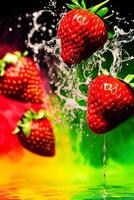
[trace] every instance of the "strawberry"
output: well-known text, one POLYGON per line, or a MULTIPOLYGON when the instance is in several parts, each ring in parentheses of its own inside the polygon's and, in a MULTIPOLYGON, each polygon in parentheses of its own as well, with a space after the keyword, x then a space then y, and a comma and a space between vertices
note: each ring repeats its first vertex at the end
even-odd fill
MULTIPOLYGON (((99 9, 102 5, 109 1, 110 0, 106 0, 105 2, 90 8, 92 9, 86 9, 86 5, 84 1, 85 0, 82 0, 82 7, 77 0, 72 0, 73 4, 67 4, 69 8, 70 8, 74 9, 65 14, 61 19, 58 26, 57 35, 58 37, 61 41, 61 57, 64 62, 69 65, 74 64, 80 63, 81 61, 86 59, 99 49, 102 48, 108 37, 108 33, 105 25, 103 21, 100 17, 102 17, 108 12, 108 8, 107 7, 103 8, 100 10, 99 9)), ((111 16, 106 17, 107 18, 111 16)))
POLYGON ((11 159, 12 160, 16 160, 16 161, 22 157, 23 155, 24 150, 21 144, 17 135, 18 134, 14 135, 12 133, 16 127, 19 121, 27 110, 32 109, 37 112, 41 109, 44 108, 44 104, 35 104, 27 102, 22 102, 14 100, 15 99, 8 98, 2 95, 0 95, 0 104, 1 102, 0 111, 0 157, 3 156, 5 156, 11 159))
POLYGON ((0 94, 16 99, 16 100, 29 102, 36 103, 43 103, 45 94, 44 93, 43 86, 41 80, 40 72, 39 68, 35 62, 24 54, 22 56, 20 52, 15 52, 14 54, 8 53, 6 54, 2 60, 0 60, 0 94))
MULTIPOLYGON (((121 123, 129 118, 134 112, 134 92, 132 88, 130 86, 127 81, 128 78, 124 79, 124 81, 112 76, 108 75, 101 75, 97 77, 90 83, 88 93, 88 101, 87 116, 87 120, 89 127, 93 132, 98 134, 105 133, 111 130, 116 127, 121 123)), ((129 76, 132 77, 134 76, 129 76)))
POLYGON ((20 121, 19 120, 18 126, 15 130, 14 133, 17 133, 19 139, 22 145, 28 150, 36 154, 44 156, 54 156, 55 152, 55 142, 53 130, 51 123, 48 118, 45 117, 44 110, 43 111, 42 109, 37 112, 35 112, 32 110, 28 110, 24 115, 20 121))

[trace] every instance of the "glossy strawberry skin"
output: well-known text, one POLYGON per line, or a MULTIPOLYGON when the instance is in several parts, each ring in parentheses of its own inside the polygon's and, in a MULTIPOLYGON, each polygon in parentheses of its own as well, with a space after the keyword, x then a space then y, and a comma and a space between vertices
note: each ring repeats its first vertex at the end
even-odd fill
POLYGON ((44 93, 43 87, 41 81, 40 72, 38 66, 34 63, 32 59, 28 57, 21 57, 17 62, 16 64, 11 64, 7 65, 3 76, 1 77, 0 78, 0 94, 2 94, 8 97, 10 97, 20 101, 24 101, 34 103, 43 103, 44 93))
POLYGON ((59 23, 57 34, 58 36, 61 40, 61 57, 65 63, 69 65, 71 64, 75 64, 79 63, 83 60, 84 60, 94 53, 94 52, 103 47, 103 46, 106 41, 108 36, 106 28, 104 23, 101 18, 87 10, 81 9, 75 9, 68 12, 68 13, 63 16, 59 23))
POLYGON ((45 119, 33 120, 32 119, 31 126, 31 132, 29 137, 27 137, 24 133, 22 129, 21 129, 19 133, 17 133, 17 134, 22 145, 28 150, 36 154, 44 156, 54 156, 55 154, 55 140, 53 132, 53 130, 52 126, 50 122, 47 118, 43 118, 45 119))
POLYGON ((98 134, 105 133, 111 130, 116 127, 121 123, 129 118, 134 112, 134 92, 130 86, 124 82, 114 77, 106 75, 100 75, 91 82, 89 86, 88 95, 88 99, 87 118, 87 122, 89 127, 93 132, 98 134))

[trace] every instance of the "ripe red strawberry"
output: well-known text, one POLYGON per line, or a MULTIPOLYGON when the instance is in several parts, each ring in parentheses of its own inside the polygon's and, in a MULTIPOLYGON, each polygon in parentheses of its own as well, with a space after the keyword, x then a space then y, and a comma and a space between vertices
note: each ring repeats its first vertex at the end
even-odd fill
POLYGON ((132 88, 126 83, 124 81, 120 80, 117 78, 107 75, 100 75, 91 82, 89 86, 88 97, 87 119, 87 121, 90 129, 95 133, 99 134, 108 132, 109 131, 117 126, 121 123, 129 118, 134 112, 134 92, 132 88))
POLYGON ((5 56, 1 61, 0 59, 0 94, 2 94, 8 97, 10 97, 20 101, 23 101, 35 103, 43 103, 45 94, 44 95, 43 85, 42 85, 40 73, 39 68, 35 62, 30 58, 26 56, 22 56, 20 52, 15 52, 14 54, 8 53, 5 56))
POLYGON ((17 133, 19 139, 22 145, 28 150, 36 154, 44 156, 54 156, 55 152, 55 140, 52 126, 50 120, 45 117, 44 112, 45 111, 41 110, 37 113, 30 110, 26 112, 26 113, 22 119, 19 123, 17 129, 16 127, 15 133, 17 133))
POLYGON ((100 17, 104 16, 107 12, 108 10, 106 7, 101 9, 102 10, 98 10, 101 6, 107 2, 107 1, 104 2, 90 9, 86 9, 86 4, 85 6, 84 0, 82 2, 82 6, 79 4, 77 0, 72 0, 72 2, 76 4, 72 5, 74 4, 68 4, 69 7, 73 9, 64 15, 61 19, 59 23, 57 34, 58 36, 61 40, 61 57, 65 63, 69 65, 74 64, 80 63, 81 61, 86 59, 99 49, 102 48, 108 37, 108 33, 107 32, 106 27, 103 21, 100 17))

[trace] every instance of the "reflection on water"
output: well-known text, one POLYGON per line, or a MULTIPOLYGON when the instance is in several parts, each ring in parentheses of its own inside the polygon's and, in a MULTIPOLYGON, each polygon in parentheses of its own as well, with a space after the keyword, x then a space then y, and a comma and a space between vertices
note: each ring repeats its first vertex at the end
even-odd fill
MULTIPOLYGON (((0 199, 3 200, 44 200, 42 199, 49 200, 102 200, 104 199, 102 194, 103 188, 102 186, 93 187, 88 187, 88 185, 79 185, 79 184, 67 186, 61 185, 32 185, 20 183, 16 183, 19 185, 13 186, 15 185, 9 186, 2 186, 0 190, 0 199)), ((131 187, 109 186, 109 188, 107 188, 107 196, 105 199, 111 200, 113 199, 130 200, 134 199, 134 191, 132 191, 131 187)))
POLYGON ((107 184, 105 188, 106 193, 104 197, 103 172, 103 168, 92 168, 89 166, 84 166, 80 164, 72 164, 70 157, 66 158, 63 163, 59 162, 58 155, 54 158, 43 158, 26 152, 25 157, 21 161, 17 162, 12 162, 8 160, 1 159, 0 164, 1 168, 0 189, 0 200, 110 200, 115 199, 130 200, 134 199, 134 188, 132 187, 134 184, 133 178, 132 178, 134 174, 132 172, 133 166, 127 166, 125 167, 111 161, 107 167, 107 184))

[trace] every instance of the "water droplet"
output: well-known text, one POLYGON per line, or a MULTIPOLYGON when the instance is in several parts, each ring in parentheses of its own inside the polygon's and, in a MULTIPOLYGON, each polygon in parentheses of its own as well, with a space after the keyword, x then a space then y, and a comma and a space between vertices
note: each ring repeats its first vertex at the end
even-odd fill
POLYGON ((9 29, 10 33, 12 30, 12 28, 10 26, 9 29))

